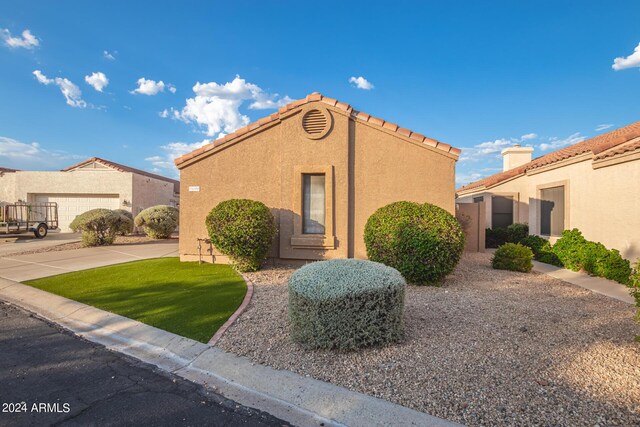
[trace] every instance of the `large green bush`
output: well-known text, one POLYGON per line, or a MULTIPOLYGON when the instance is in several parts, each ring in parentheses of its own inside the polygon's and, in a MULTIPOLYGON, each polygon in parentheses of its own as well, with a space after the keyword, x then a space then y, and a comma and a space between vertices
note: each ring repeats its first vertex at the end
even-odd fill
POLYGON ((93 209, 79 215, 71 222, 70 227, 73 231, 82 233, 82 242, 84 246, 96 246, 109 245, 113 243, 121 223, 121 215, 107 209, 93 209))
POLYGON ((117 235, 123 236, 129 234, 133 233, 134 221, 133 215, 130 211, 122 209, 116 209, 112 211, 121 216, 117 228, 118 228, 117 235))
POLYGON ((258 201, 243 199, 232 199, 220 203, 210 211, 206 219, 206 224, 211 241, 215 247, 230 258, 236 268, 240 271, 255 271, 259 269, 266 259, 269 250, 277 231, 274 218, 267 206, 258 201))
POLYGON ((508 232, 506 228, 500 227, 494 228, 485 228, 485 248, 496 248, 508 242, 508 232))
POLYGON ((583 270, 592 275, 606 278, 624 284, 628 283, 632 270, 629 261, 623 258, 618 250, 614 249, 610 250, 600 243, 586 240, 578 229, 564 231, 561 238, 553 245, 552 249, 566 268, 576 271, 583 270))
POLYGON ((507 243, 497 248, 491 261, 494 269, 508 270, 522 272, 530 272, 533 266, 532 260, 533 258, 533 251, 528 247, 518 243, 507 243))
POLYGON ((168 239, 177 227, 179 222, 179 210, 175 207, 163 205, 158 205, 142 210, 135 218, 135 225, 138 227, 142 227, 146 235, 154 239, 168 239))
POLYGON ((507 226, 507 242, 512 243, 519 243, 529 235, 529 228, 528 224, 524 223, 515 223, 507 226))
POLYGON ((605 257, 600 260, 597 270, 597 275, 612 280, 616 281, 622 284, 628 284, 632 273, 630 262, 622 257, 619 251, 615 249, 607 250, 605 257))
POLYGON ((447 211, 434 205, 402 201, 390 204, 379 209, 369 218, 365 226, 364 237, 368 258, 399 270, 408 282, 419 285, 440 283, 456 266, 464 249, 464 234, 460 223, 447 211))
POLYGON ((553 246, 553 251, 558 257, 565 268, 575 271, 579 271, 582 267, 583 252, 583 248, 587 241, 579 230, 575 228, 571 230, 564 230, 561 237, 553 246))
POLYGON ((530 248, 534 255, 534 259, 538 261, 556 266, 563 266, 557 255, 553 251, 551 245, 548 240, 536 235, 530 235, 520 240, 519 243, 530 248))
POLYGON ((289 315, 292 339, 306 348, 325 348, 352 349, 395 342, 403 337, 403 310, 406 281, 397 270, 375 262, 351 259, 314 262, 295 271, 289 280, 289 315))

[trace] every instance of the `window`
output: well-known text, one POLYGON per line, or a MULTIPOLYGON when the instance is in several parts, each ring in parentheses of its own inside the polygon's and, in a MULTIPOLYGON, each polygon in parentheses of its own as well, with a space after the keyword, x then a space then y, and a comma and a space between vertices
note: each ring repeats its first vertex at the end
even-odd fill
POLYGON ((325 190, 325 174, 303 174, 303 227, 303 234, 325 234, 326 197, 325 190))
POLYGON ((565 208, 564 204, 565 196, 565 189, 563 185, 556 187, 548 188, 540 190, 540 232, 542 235, 555 236, 561 235, 564 230, 564 226, 565 208))
POLYGON ((492 228, 503 228, 507 227, 513 223, 513 198, 509 196, 492 196, 492 228))
POLYGON ((479 196, 477 197, 473 197, 473 203, 479 203, 484 201, 484 197, 483 196, 479 196))

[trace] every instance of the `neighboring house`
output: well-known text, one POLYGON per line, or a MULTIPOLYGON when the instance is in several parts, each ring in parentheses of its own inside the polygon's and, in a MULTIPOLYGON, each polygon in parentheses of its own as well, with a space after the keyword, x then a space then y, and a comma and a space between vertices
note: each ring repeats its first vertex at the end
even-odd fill
POLYGON ((547 236, 553 241, 566 229, 579 228, 587 239, 600 242, 609 247, 618 249, 624 257, 634 260, 640 256, 640 121, 542 156, 531 161, 532 148, 516 146, 503 150, 504 171, 457 189, 457 203, 486 202, 486 228, 503 227, 515 222, 528 223, 532 234, 547 236))
POLYGON ((95 208, 124 209, 131 211, 135 215, 145 208, 160 204, 178 206, 180 190, 178 181, 95 157, 59 171, 30 171, 0 170, 0 202, 13 203, 20 201, 31 203, 42 202, 58 202, 59 228, 64 232, 70 231, 69 225, 77 215, 95 208))
MULTIPOLYGON (((366 221, 375 210, 389 203, 401 200, 433 203, 454 214, 455 207, 455 166, 460 150, 354 109, 348 104, 315 93, 279 109, 279 111, 177 159, 182 189, 180 220, 180 255, 182 260, 198 260, 198 239, 208 238, 204 220, 211 209, 224 200, 240 198, 254 199, 265 203, 275 216, 279 233, 269 257, 290 260, 311 260, 353 257, 366 258, 363 232, 366 221)), ((224 257, 216 256, 215 262, 227 262, 224 257)))

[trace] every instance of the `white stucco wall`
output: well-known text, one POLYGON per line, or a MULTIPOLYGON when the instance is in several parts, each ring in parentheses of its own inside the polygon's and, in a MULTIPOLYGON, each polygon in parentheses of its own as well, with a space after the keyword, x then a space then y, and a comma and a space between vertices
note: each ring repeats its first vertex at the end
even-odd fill
POLYGON ((471 203, 474 197, 485 195, 487 227, 491 227, 491 195, 509 195, 514 197, 514 222, 528 222, 532 234, 539 234, 539 186, 565 182, 566 201, 565 229, 579 228, 587 239, 599 242, 610 248, 617 248, 625 258, 634 261, 640 257, 640 160, 634 160, 595 169, 590 156, 584 156, 583 161, 537 173, 531 171, 525 175, 483 191, 467 194, 458 198, 458 203, 471 203))

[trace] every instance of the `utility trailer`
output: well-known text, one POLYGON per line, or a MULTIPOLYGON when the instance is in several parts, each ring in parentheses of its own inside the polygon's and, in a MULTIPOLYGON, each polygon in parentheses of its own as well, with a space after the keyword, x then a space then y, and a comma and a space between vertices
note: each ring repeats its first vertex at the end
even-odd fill
POLYGON ((33 232, 36 238, 42 239, 47 235, 49 230, 54 230, 58 229, 58 206, 56 202, 36 203, 26 203, 21 202, 13 204, 0 204, 0 234, 19 234, 29 232, 33 232))

